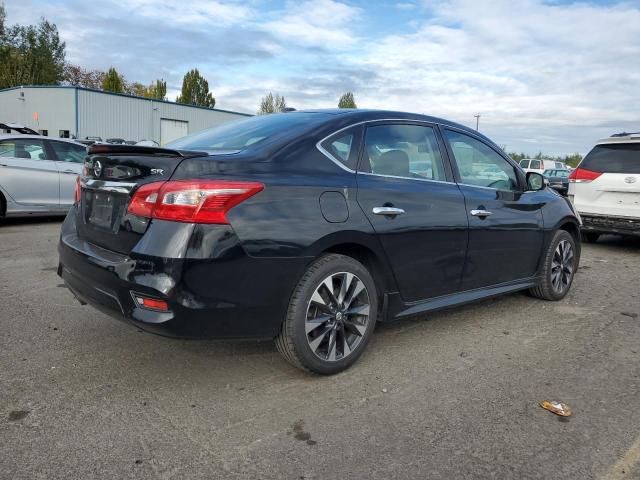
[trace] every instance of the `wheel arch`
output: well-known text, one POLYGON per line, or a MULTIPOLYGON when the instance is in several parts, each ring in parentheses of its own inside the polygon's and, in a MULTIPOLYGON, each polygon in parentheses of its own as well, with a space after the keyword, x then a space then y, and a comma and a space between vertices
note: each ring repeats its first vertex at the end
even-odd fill
POLYGON ((0 218, 4 217, 6 216, 7 206, 7 201, 2 191, 0 191, 0 218))
POLYGON ((372 236, 359 232, 344 232, 344 234, 338 235, 331 235, 324 238, 315 243, 308 253, 310 258, 316 259, 322 255, 332 253, 348 256, 355 259, 367 267, 371 273, 378 289, 379 298, 383 298, 384 294, 397 291, 397 286, 389 264, 383 251, 376 239, 372 236))

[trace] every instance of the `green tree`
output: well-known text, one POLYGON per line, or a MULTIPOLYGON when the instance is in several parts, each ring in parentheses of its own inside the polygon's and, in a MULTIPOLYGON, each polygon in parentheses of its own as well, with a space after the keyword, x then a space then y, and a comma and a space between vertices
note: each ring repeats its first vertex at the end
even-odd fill
POLYGON ((124 78, 118 73, 114 67, 111 67, 106 73, 103 78, 101 87, 104 91, 108 91, 116 93, 124 93, 126 84, 124 78))
POLYGON ((355 102, 354 96, 352 92, 345 92, 340 98, 338 104, 338 108, 342 109, 351 108, 355 109, 357 106, 355 102))
POLYGON ((49 22, 43 18, 38 25, 21 25, 7 26, 4 5, 0 5, 0 88, 7 88, 22 85, 37 85, 58 84, 62 82, 64 74, 65 43, 60 40, 56 25, 49 22))
MULTIPOLYGON (((146 97, 161 100, 165 100, 166 96, 166 83, 163 79, 159 79, 154 83, 153 83, 148 87, 145 95, 146 97)), ((215 106, 215 99, 214 104, 215 106)))
POLYGON ((285 97, 278 94, 274 96, 270 91, 266 96, 262 98, 259 110, 257 111, 258 115, 275 113, 284 111, 287 107, 285 97))
MULTIPOLYGON (((209 90, 209 86, 207 80, 199 74, 198 69, 193 69, 185 74, 180 95, 176 99, 177 103, 187 104, 207 107, 212 108, 215 106, 215 99, 209 90)), ((166 94, 166 83, 164 86, 166 94)))

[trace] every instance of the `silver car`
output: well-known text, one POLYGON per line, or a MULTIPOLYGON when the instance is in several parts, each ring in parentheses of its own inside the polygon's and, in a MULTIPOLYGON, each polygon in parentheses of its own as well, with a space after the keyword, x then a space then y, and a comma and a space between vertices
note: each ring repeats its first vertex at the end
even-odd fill
POLYGON ((72 140, 52 138, 36 135, 0 135, 0 217, 39 214, 65 214, 73 203, 76 178, 81 173, 87 152, 85 146, 72 140))

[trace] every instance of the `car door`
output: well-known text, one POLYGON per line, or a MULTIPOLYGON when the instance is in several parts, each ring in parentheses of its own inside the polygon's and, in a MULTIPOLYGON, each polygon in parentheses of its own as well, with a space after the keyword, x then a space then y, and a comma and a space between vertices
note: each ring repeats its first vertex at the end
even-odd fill
POLYGON ((468 224, 463 195, 455 183, 434 125, 402 122, 370 123, 366 128, 364 145, 361 154, 357 177, 358 189, 357 196, 358 202, 375 230, 390 263, 403 300, 411 302, 452 293, 458 289, 466 253, 468 224))
POLYGON ((469 225, 469 241, 465 266, 461 284, 461 290, 480 288, 532 277, 536 274, 543 244, 543 225, 542 210, 543 204, 539 203, 540 196, 525 190, 524 177, 517 174, 517 167, 494 147, 479 137, 453 129, 445 128, 443 133, 456 178, 465 199, 469 225))
POLYGON ((83 167, 87 151, 84 145, 61 141, 53 140, 47 140, 56 158, 56 164, 60 174, 60 184, 59 203, 62 208, 69 208, 73 204, 76 179, 82 172, 83 167))
POLYGON ((59 175, 56 163, 46 149, 43 139, 25 138, 13 138, 0 141, 0 183, 5 191, 9 194, 16 203, 26 206, 43 207, 55 210, 59 208, 59 175))

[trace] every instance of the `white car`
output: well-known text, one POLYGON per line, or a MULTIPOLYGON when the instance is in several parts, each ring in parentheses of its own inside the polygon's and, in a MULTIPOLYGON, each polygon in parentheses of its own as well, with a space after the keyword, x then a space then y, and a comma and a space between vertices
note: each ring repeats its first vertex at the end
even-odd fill
POLYGON ((0 135, 0 218, 11 216, 65 214, 73 204, 77 176, 81 173, 87 152, 85 146, 72 140, 53 138, 37 135, 19 134, 17 135, 0 135))
POLYGON ((519 163, 520 167, 526 172, 524 173, 533 172, 543 174, 545 170, 552 170, 565 169, 567 168, 565 164, 559 161, 547 159, 522 159, 519 163))
POLYGON ((582 218, 583 226, 583 238, 589 242, 595 242, 604 233, 640 236, 640 133, 636 134, 619 134, 599 141, 578 166, 569 176, 569 198, 582 218))

